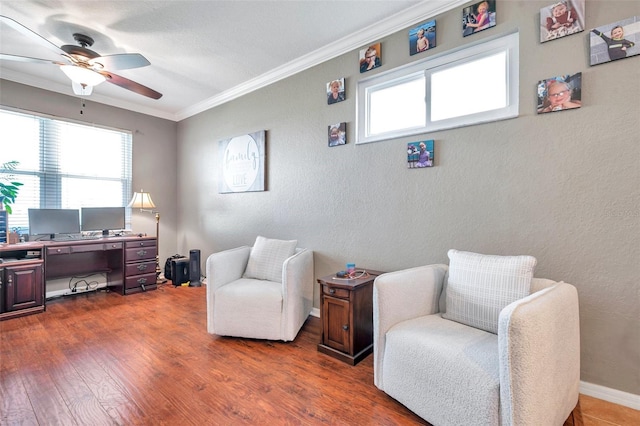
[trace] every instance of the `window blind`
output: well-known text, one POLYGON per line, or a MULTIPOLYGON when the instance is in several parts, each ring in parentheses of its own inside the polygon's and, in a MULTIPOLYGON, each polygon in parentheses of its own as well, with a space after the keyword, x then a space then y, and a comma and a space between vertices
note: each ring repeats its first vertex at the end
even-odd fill
MULTIPOLYGON (((112 129, 8 110, 0 109, 0 130, 2 137, 0 156, 0 165, 10 161, 19 161, 16 170, 8 171, 0 169, 0 177, 22 182, 16 201, 12 208, 13 212, 9 217, 9 229, 18 228, 25 230, 28 226, 28 208, 54 208, 77 209, 81 207, 110 207, 127 206, 131 194, 132 166, 132 133, 127 131, 112 129)), ((127 211, 126 222, 130 227, 130 211, 127 211)))

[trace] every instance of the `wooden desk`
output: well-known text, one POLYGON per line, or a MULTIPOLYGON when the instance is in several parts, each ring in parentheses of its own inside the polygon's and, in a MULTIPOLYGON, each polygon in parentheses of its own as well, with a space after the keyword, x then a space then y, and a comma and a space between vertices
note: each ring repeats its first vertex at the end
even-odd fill
POLYGON ((13 244, 0 244, 0 320, 45 311, 45 283, 47 279, 53 279, 99 273, 105 273, 107 280, 107 285, 110 290, 123 295, 156 289, 156 265, 157 242, 155 237, 146 237, 129 236, 82 240, 32 242, 13 244))
POLYGON ((383 273, 379 271, 367 271, 368 275, 358 279, 339 279, 332 275, 317 279, 320 286, 320 312, 322 328, 322 339, 316 348, 321 352, 353 365, 358 363, 373 351, 373 307, 372 298, 373 282, 377 276, 383 273))

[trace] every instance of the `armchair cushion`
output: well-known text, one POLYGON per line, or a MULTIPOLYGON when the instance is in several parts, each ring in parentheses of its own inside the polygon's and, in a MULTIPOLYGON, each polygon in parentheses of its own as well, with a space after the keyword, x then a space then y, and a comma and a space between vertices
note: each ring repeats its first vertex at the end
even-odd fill
POLYGON ((443 319, 439 313, 410 319, 397 324, 386 334, 386 348, 382 371, 384 391, 398 400, 434 425, 500 425, 500 376, 498 358, 498 336, 481 330, 443 319))
POLYGON ((450 249, 448 253, 450 259, 449 272, 446 293, 446 312, 442 314, 444 318, 497 334, 499 314, 502 309, 513 302, 529 295, 531 282, 537 261, 533 256, 507 256, 485 255, 450 249))
POLYGON ((282 282, 282 266, 285 260, 293 255, 295 252, 297 240, 283 240, 271 239, 260 236, 257 236, 255 243, 251 250, 247 266, 243 276, 249 278, 278 282, 282 282))

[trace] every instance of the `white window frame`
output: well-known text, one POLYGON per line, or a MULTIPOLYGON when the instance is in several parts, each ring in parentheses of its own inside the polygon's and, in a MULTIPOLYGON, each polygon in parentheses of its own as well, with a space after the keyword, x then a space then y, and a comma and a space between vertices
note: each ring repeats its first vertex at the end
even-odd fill
MULTIPOLYGON (((419 134, 501 120, 517 117, 519 113, 519 32, 515 32, 489 40, 486 40, 416 62, 358 81, 356 105, 356 144, 374 142, 419 134), (432 74, 491 56, 505 52, 506 80, 506 105, 502 108, 436 121, 431 121, 432 100, 430 87, 432 74), (424 100, 426 104, 426 114, 423 126, 416 126, 374 134, 370 133, 371 96, 375 91, 389 88, 396 84, 400 84, 417 75, 422 75, 425 79, 425 87, 424 100)), ((491 95, 490 88, 486 88, 487 96, 491 95)), ((469 96, 479 96, 477 91, 469 96)), ((474 75, 468 77, 474 80, 474 75)), ((478 83, 479 91, 482 85, 478 83)))

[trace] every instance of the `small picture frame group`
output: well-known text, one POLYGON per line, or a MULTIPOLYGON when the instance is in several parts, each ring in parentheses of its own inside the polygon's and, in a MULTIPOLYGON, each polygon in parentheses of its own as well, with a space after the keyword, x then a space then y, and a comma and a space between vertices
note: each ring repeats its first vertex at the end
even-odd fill
POLYGON ((585 0, 562 0, 540 9, 540 41, 541 43, 553 40, 584 31, 585 0))
POLYGON ((360 50, 359 55, 359 59, 360 73, 366 72, 378 67, 382 65, 381 60, 382 56, 381 47, 381 43, 377 43, 360 50))
POLYGON ((630 18, 593 29, 590 33, 590 65, 595 65, 612 61, 626 58, 640 54, 640 16, 635 16, 630 18))
POLYGON ((333 147, 341 145, 345 145, 347 142, 346 126, 346 122, 340 122, 342 123, 333 124, 328 126, 328 146, 333 147))
POLYGON ((436 47, 436 20, 432 20, 423 23, 409 30, 409 45, 410 55, 414 55, 436 47))
POLYGON ((326 86, 327 101, 328 105, 331 105, 345 100, 345 78, 339 78, 327 83, 326 86))
POLYGON ((581 98, 581 73, 577 73, 572 75, 563 75, 539 81, 537 87, 537 96, 538 100, 537 113, 540 114, 544 113, 562 111, 570 109, 580 108, 582 103, 581 98))
POLYGON ((433 167, 434 161, 434 140, 426 140, 424 141, 410 142, 407 146, 407 160, 409 169, 420 168, 433 167))
POLYGON ((494 27, 496 24, 496 4, 495 0, 486 0, 467 7, 463 9, 462 18, 463 23, 462 28, 462 33, 464 37, 477 33, 486 29, 494 27))

